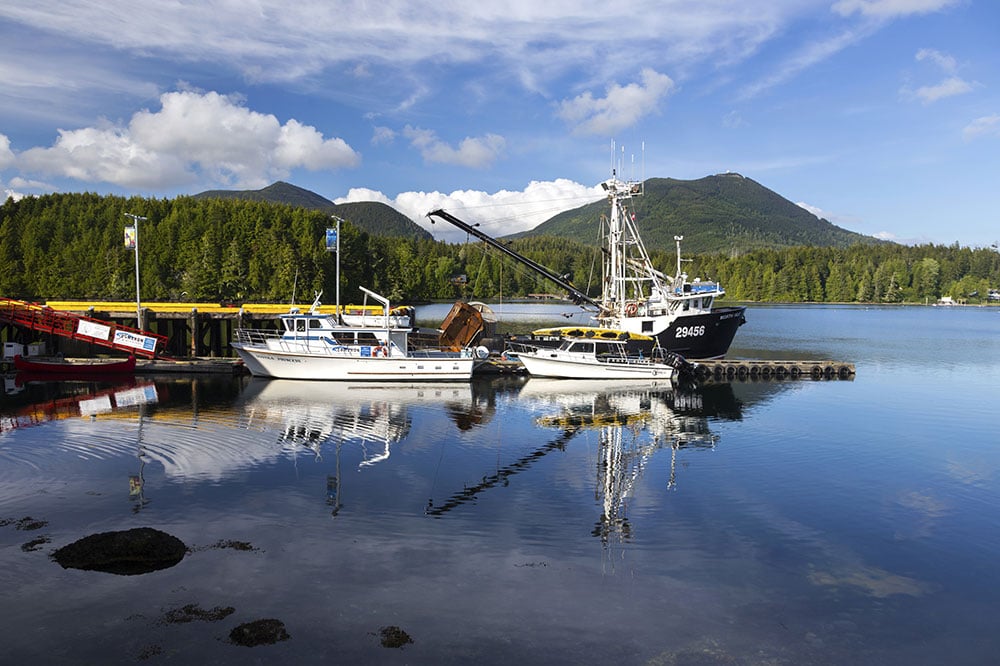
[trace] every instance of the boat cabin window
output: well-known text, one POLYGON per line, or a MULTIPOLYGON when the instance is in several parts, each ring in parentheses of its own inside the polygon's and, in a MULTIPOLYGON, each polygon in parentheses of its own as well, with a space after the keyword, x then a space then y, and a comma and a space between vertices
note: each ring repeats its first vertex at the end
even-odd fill
POLYGON ((322 321, 318 319, 308 320, 308 325, 310 329, 318 329, 322 327, 322 321))
POLYGON ((645 320, 641 322, 641 331, 644 333, 651 333, 653 330, 653 320, 645 320))
POLYGON ((599 356, 617 356, 621 355, 621 345, 614 343, 600 343, 596 343, 596 354, 599 356))
POLYGON ((354 341, 355 336, 353 331, 333 331, 331 335, 336 342, 340 344, 354 344, 355 340, 354 341))
POLYGON ((296 332, 306 332, 306 320, 302 319, 295 319, 295 328, 296 332))
POLYGON ((569 350, 575 352, 589 354, 594 354, 594 342, 576 342, 570 344, 569 350))

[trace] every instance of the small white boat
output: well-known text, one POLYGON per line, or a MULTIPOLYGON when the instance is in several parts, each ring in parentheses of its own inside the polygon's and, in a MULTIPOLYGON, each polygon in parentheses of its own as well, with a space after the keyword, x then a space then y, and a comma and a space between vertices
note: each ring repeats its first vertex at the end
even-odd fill
POLYGON ((277 331, 242 328, 236 330, 236 340, 231 344, 254 376, 306 380, 432 381, 466 381, 470 379, 475 365, 489 354, 487 350, 466 348, 455 351, 444 349, 410 349, 409 335, 413 330, 392 316, 389 300, 361 286, 362 291, 383 304, 380 326, 369 316, 357 325, 347 325, 338 321, 336 315, 319 314, 319 296, 306 314, 295 308, 279 318, 281 328, 277 331))
POLYGON ((515 353, 531 376, 573 379, 607 379, 671 380, 678 371, 688 365, 684 358, 657 347, 648 355, 641 353, 629 354, 628 347, 630 341, 654 342, 651 337, 633 333, 620 332, 610 335, 608 330, 589 327, 569 327, 561 332, 561 342, 558 347, 542 346, 523 343, 511 343, 511 351, 515 353))

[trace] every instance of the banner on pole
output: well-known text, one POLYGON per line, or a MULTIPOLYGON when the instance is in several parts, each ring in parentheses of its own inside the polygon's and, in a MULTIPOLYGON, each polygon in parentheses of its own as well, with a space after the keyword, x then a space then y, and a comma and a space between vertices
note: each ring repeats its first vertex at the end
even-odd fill
POLYGON ((136 245, 136 226, 126 226, 124 229, 124 246, 129 249, 135 249, 136 245))
POLYGON ((326 228, 326 251, 337 251, 337 246, 338 234, 336 228, 326 228))

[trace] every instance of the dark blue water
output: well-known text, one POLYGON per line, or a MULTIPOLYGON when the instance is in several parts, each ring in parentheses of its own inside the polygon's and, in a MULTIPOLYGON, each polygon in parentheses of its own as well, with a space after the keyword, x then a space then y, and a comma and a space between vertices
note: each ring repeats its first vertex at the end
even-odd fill
POLYGON ((731 353, 744 357, 830 359, 855 363, 858 375, 851 381, 754 381, 707 384, 684 392, 657 385, 604 386, 548 381, 477 381, 471 385, 365 386, 229 379, 141 378, 129 385, 17 384, 10 378, 0 404, 0 563, 4 600, 0 613, 0 642, 4 663, 249 663, 992 664, 998 651, 1000 520, 1000 308, 752 307, 731 353), (150 573, 127 576, 61 567, 50 555, 87 534, 147 526, 175 535, 190 549, 177 565, 150 573), (281 620, 290 638, 272 645, 244 648, 228 640, 235 626, 262 618, 281 620), (397 626, 413 640, 400 648, 384 647, 380 631, 397 626))

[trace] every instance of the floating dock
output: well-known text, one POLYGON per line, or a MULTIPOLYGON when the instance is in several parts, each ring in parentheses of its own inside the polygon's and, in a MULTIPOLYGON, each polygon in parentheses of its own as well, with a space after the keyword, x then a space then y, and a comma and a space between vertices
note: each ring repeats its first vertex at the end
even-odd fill
POLYGON ((830 360, 758 360, 722 359, 720 360, 704 360, 695 362, 695 375, 700 380, 722 380, 735 378, 788 379, 833 379, 850 380, 855 377, 855 364, 830 360))
MULTIPOLYGON (((808 380, 830 379, 851 380, 855 375, 855 364, 829 360, 760 360, 724 359, 722 360, 700 360, 691 363, 695 366, 695 378, 700 381, 724 381, 729 379, 808 380)), ((500 375, 526 375, 523 365, 518 361, 492 356, 489 360, 476 368, 476 374, 481 376, 500 375)))

